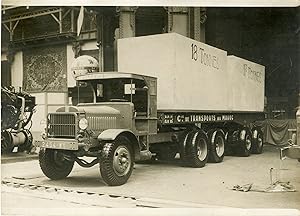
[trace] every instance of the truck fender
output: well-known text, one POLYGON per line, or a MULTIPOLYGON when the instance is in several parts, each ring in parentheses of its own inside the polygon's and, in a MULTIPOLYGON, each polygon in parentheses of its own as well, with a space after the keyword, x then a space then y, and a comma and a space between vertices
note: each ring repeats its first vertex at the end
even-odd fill
POLYGON ((131 142, 134 153, 135 160, 138 160, 140 156, 140 149, 138 140, 134 133, 130 130, 126 129, 107 129, 98 135, 97 139, 100 141, 114 141, 119 135, 123 135, 127 137, 131 142))

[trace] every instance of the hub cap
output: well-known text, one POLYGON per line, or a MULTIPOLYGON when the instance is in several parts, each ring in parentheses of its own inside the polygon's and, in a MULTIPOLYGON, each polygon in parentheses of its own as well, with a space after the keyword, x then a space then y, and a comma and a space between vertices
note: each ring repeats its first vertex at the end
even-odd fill
POLYGON ((225 146, 224 141, 225 140, 221 138, 223 137, 218 136, 216 139, 216 144, 215 142, 216 148, 216 154, 220 157, 224 154, 225 146))
POLYGON ((246 146, 247 150, 250 150, 251 146, 251 138, 248 134, 246 137, 246 141, 245 139, 246 143, 246 146))
POLYGON ((208 153, 207 148, 206 141, 204 139, 200 139, 196 146, 197 150, 197 156, 200 161, 204 161, 207 155, 207 151, 208 153))
POLYGON ((258 143, 258 148, 261 148, 263 144, 263 141, 261 137, 260 138, 260 134, 258 137, 258 140, 257 145, 258 143))
POLYGON ((113 168, 115 172, 118 176, 123 176, 127 174, 129 172, 131 164, 131 158, 129 150, 124 146, 119 146, 115 151, 113 159, 113 168))

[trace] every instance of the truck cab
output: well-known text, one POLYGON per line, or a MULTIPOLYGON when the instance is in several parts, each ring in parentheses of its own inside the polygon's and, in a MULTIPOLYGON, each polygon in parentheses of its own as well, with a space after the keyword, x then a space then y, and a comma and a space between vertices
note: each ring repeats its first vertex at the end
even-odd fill
POLYGON ((57 179, 66 177, 71 171, 75 160, 80 165, 84 167, 90 167, 100 162, 100 170, 103 180, 110 185, 117 185, 124 184, 128 179, 131 174, 134 161, 151 158, 151 153, 149 150, 149 136, 157 133, 157 111, 156 106, 157 90, 156 78, 128 73, 114 72, 98 72, 81 75, 76 78, 77 84, 68 94, 71 96, 72 106, 61 107, 53 113, 48 113, 47 126, 42 136, 43 140, 36 141, 36 146, 41 147, 40 156, 40 163, 43 173, 51 179, 57 179), (97 157, 91 163, 79 158, 83 156, 97 157))

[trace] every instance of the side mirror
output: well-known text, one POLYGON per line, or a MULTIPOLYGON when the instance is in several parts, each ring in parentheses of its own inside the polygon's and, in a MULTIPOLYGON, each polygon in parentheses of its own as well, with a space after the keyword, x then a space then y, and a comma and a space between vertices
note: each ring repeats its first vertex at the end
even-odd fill
POLYGON ((124 94, 126 95, 135 94, 135 89, 136 91, 135 84, 125 84, 124 87, 124 94))
POLYGON ((103 84, 97 84, 97 93, 96 91, 97 97, 103 97, 103 84))

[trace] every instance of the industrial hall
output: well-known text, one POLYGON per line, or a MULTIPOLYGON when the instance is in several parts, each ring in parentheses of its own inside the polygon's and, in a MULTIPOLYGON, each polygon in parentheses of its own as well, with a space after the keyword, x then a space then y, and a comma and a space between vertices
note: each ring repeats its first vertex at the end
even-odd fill
MULTIPOLYGON (((166 207, 259 209, 264 208, 284 208, 296 212, 300 207, 299 183, 300 141, 300 97, 299 28, 300 12, 299 7, 271 7, 235 7, 187 6, 83 5, 10 5, 1 3, 1 136, 2 204, 7 215, 18 213, 13 202, 19 207, 48 209, 50 215, 57 208, 121 207, 154 208, 166 207)), ((59 213, 71 213, 67 210, 59 213)))

